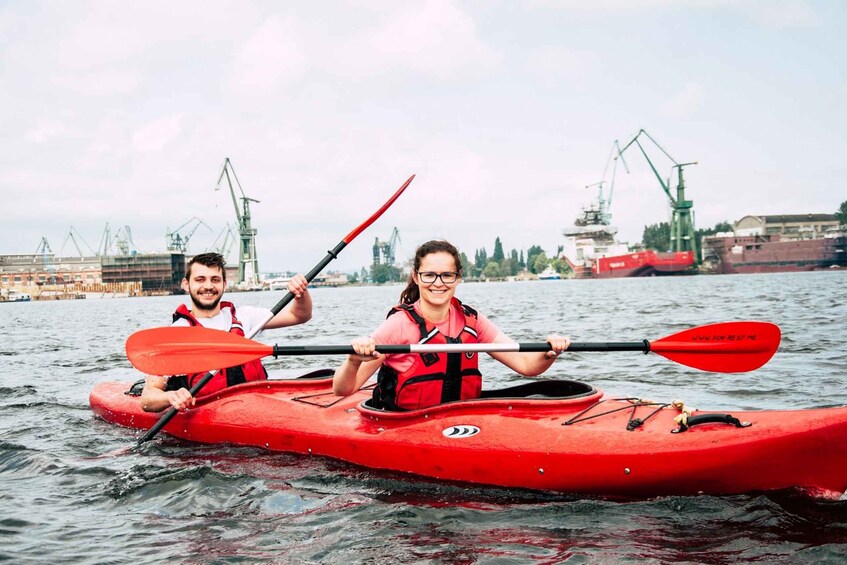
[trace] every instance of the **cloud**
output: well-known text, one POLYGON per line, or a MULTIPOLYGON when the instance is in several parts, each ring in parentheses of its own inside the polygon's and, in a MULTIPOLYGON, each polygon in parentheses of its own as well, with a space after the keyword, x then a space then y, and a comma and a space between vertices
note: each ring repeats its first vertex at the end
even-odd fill
POLYGON ((112 66, 122 66, 129 60, 142 54, 149 45, 140 28, 127 25, 122 25, 114 21, 107 14, 94 12, 69 30, 68 34, 60 39, 57 44, 56 61, 58 66, 70 70, 82 71, 112 66))
POLYGON ((82 96, 92 96, 105 97, 113 95, 126 95, 135 92, 143 81, 143 76, 138 70, 128 69, 104 69, 88 72, 75 72, 71 73, 63 72, 58 73, 53 79, 53 84, 66 89, 82 96))
POLYGON ((132 135, 131 140, 132 148, 137 151, 143 153, 153 152, 158 153, 175 140, 182 132, 182 128, 181 124, 183 117, 180 113, 175 115, 167 116, 158 118, 146 124, 140 128, 132 135))
POLYGON ((28 129, 23 136, 25 140, 38 145, 43 145, 53 140, 65 138, 69 135, 70 131, 61 121, 54 120, 46 118, 39 118, 34 128, 28 129))
POLYGON ((813 8, 808 2, 801 0, 750 0, 743 2, 734 2, 728 3, 729 9, 742 14, 761 27, 777 31, 794 28, 814 28, 821 25, 821 19, 813 8))
POLYGON ((533 8, 546 10, 550 9, 575 13, 602 14, 615 13, 619 14, 628 13, 672 6, 678 6, 683 4, 700 6, 710 4, 720 3, 722 0, 627 0, 623 2, 619 0, 593 0, 589 2, 582 0, 527 0, 526 4, 533 8))
POLYGON ((235 54, 231 62, 227 86, 231 91, 244 95, 260 95, 296 83, 306 72, 308 60, 305 50, 305 42, 299 26, 289 17, 271 17, 260 25, 252 35, 248 37, 235 54))
POLYGON ((688 82, 682 89, 671 96, 660 108, 660 113, 668 118, 679 119, 688 119, 696 115, 702 106, 705 100, 705 92, 703 86, 697 82, 688 82))
POLYGON ((556 46, 544 46, 535 49, 530 52, 526 62, 526 68, 536 79, 547 83, 565 81, 572 86, 577 86, 581 88, 592 82, 594 75, 600 64, 600 56, 595 52, 587 50, 556 46))
POLYGON ((340 51, 336 52, 339 64, 335 69, 347 76, 378 75, 390 69, 406 69, 428 77, 445 80, 458 78, 463 76, 484 74, 497 66, 501 60, 497 52, 479 38, 473 18, 451 0, 429 0, 422 3, 401 4, 406 10, 393 13, 365 32, 357 35, 342 44, 340 51))
POLYGON ((821 18, 807 0, 620 0, 527 0, 526 5, 536 9, 552 10, 577 15, 608 17, 612 16, 623 17, 641 13, 668 11, 679 13, 692 10, 733 13, 748 19, 761 27, 775 30, 816 27, 822 24, 821 18))

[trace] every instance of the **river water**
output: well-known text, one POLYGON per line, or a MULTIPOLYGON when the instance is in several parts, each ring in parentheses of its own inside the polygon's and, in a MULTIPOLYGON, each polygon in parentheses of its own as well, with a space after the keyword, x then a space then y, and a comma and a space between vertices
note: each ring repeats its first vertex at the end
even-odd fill
MULTIPOLYGON (((792 492, 730 496, 665 497, 628 502, 446 484, 370 471, 330 460, 244 448, 192 444, 164 436, 132 450, 139 432, 110 425, 91 415, 87 395, 95 383, 106 380, 133 380, 138 377, 123 355, 124 339, 138 329, 166 324, 181 297, 158 297, 0 304, 0 559, 16 563, 158 563, 319 562, 378 563, 602 563, 628 560, 647 563, 842 562, 847 558, 847 502, 814 501, 792 492)), ((696 408, 717 410, 807 408, 847 404, 846 271, 812 273, 610 280, 461 284, 456 296, 483 311, 517 341, 540 341, 553 330, 581 341, 650 341, 696 325, 729 320, 766 320, 780 325, 783 334, 780 350, 766 366, 749 374, 720 374, 695 371, 657 356, 634 353, 565 354, 545 376, 586 381, 614 396, 636 396, 664 401, 679 399, 696 408)), ((399 295, 401 286, 313 289, 315 312, 310 324, 264 333, 262 341, 284 344, 343 344, 376 326, 399 295)), ((522 381, 482 356, 487 389, 522 381)), ((269 360, 268 369, 333 366, 339 357, 269 360)), ((230 294, 236 304, 274 305, 283 292, 230 294)))

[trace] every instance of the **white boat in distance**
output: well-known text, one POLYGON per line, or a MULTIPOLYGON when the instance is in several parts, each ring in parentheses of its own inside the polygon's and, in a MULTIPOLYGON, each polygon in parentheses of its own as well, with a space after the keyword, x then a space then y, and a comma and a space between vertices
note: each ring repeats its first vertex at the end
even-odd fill
POLYGON ((269 290, 287 290, 290 277, 280 277, 268 281, 269 290))
POLYGON ((8 295, 5 301, 8 302, 28 302, 32 300, 32 296, 28 293, 22 292, 15 290, 9 290, 8 295))
POLYGON ((560 274, 553 269, 553 267, 548 265, 542 272, 537 275, 540 280, 559 280, 562 278, 560 274))

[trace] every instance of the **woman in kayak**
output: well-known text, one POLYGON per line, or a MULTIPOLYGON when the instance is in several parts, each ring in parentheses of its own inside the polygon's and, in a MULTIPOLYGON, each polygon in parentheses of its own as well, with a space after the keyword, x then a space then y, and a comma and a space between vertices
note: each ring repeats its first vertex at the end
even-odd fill
MULTIPOLYGON (((435 240, 423 244, 417 249, 408 285, 400 295, 400 304, 392 309, 383 323, 368 337, 355 338, 352 343, 355 352, 336 371, 333 382, 334 393, 343 396, 353 394, 379 369, 378 378, 372 401, 373 407, 391 410, 406 410, 427 407, 454 400, 478 398, 481 394, 482 382, 477 353, 432 353, 381 355, 376 350, 376 344, 514 343, 483 315, 454 297, 456 287, 461 280, 462 266, 458 250, 447 241, 435 240)), ((524 376, 539 376, 550 367, 558 355, 569 346, 569 338, 552 334, 547 339, 553 350, 539 353, 491 352, 492 357, 524 376)))

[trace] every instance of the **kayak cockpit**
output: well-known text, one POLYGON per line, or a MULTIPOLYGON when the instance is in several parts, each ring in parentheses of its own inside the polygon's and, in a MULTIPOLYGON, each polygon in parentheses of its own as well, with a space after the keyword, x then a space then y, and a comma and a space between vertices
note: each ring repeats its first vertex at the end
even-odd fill
POLYGON ((577 381, 551 379, 535 380, 502 389, 482 390, 481 399, 497 398, 501 399, 512 398, 547 399, 571 399, 594 395, 597 391, 593 386, 577 381))
MULTIPOLYGON (((304 374, 302 369, 285 369, 275 372, 274 379, 270 379, 235 385, 231 388, 239 387, 235 390, 241 391, 247 388, 255 388, 257 385, 267 389, 269 383, 281 383, 283 387, 288 386, 292 388, 296 388, 306 386, 314 386, 314 383, 327 384, 331 385, 334 369, 324 368, 320 368, 304 374), (281 379, 278 375, 282 375, 281 379)), ((136 397, 141 396, 146 379, 142 378, 134 382, 130 388, 124 393, 127 395, 136 397)))
POLYGON ((547 409, 556 410, 565 407, 571 410, 583 405, 588 406, 603 397, 603 392, 588 384, 576 381, 552 380, 536 380, 518 385, 501 389, 483 390, 480 398, 448 402, 434 406, 416 410, 400 411, 387 411, 383 409, 374 408, 370 398, 359 403, 356 409, 364 416, 397 419, 413 418, 422 416, 428 418, 431 414, 450 412, 462 413, 469 411, 509 411, 527 409, 537 412, 547 409))

